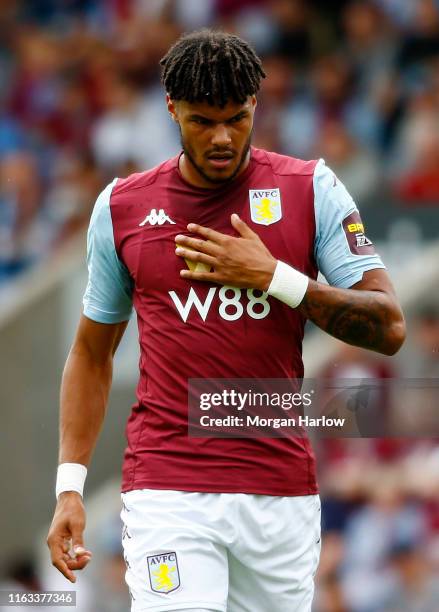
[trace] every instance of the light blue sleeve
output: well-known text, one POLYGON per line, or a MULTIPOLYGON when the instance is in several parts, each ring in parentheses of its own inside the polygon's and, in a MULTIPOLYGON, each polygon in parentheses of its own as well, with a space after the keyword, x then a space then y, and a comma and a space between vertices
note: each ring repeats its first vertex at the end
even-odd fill
MULTIPOLYGON (((314 173, 314 189, 316 233, 314 254, 318 267, 330 285, 344 288, 348 288, 362 279, 363 273, 369 270, 385 267, 379 255, 375 253, 370 253, 371 247, 363 248, 368 254, 361 254, 353 253, 348 242, 347 235, 343 226, 344 220, 353 213, 360 214, 352 198, 343 184, 325 164, 322 159, 317 163, 314 173)), ((362 239, 367 241, 367 245, 371 245, 370 241, 362 235, 362 239)), ((361 246, 357 250, 361 251, 361 246)))
POLYGON ((110 207, 110 196, 117 179, 113 180, 101 193, 97 199, 91 218, 87 238, 87 261, 89 277, 83 300, 83 311, 85 316, 97 322, 111 324, 128 320, 132 312, 132 299, 133 283, 128 271, 117 255, 115 247, 110 207))

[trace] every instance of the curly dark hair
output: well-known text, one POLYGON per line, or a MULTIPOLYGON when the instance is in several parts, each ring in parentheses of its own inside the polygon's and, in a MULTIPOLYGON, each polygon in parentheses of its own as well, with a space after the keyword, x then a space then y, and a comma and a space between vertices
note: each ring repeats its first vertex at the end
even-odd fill
POLYGON ((208 101, 209 104, 224 107, 230 99, 242 105, 249 95, 253 95, 259 90, 261 79, 265 77, 261 61, 251 46, 245 41, 233 34, 206 29, 183 35, 169 50, 159 63, 162 69, 162 82, 169 96, 174 100, 184 100, 188 102, 197 102, 208 101))

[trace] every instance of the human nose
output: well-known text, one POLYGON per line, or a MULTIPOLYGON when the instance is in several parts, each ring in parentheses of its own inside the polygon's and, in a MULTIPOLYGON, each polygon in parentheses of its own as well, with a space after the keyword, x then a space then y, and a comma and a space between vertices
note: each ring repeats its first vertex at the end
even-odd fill
POLYGON ((215 128, 212 137, 212 145, 223 148, 231 144, 231 138, 227 126, 223 124, 218 124, 215 128))

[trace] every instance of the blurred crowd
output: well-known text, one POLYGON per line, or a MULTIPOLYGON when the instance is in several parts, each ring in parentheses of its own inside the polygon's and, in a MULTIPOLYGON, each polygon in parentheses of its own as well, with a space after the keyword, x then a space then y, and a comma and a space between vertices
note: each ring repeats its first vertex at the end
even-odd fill
POLYGON ((87 222, 96 195, 111 178, 153 166, 179 151, 179 134, 168 117, 159 80, 158 60, 181 32, 208 25, 238 33, 251 42, 262 57, 268 77, 263 83, 256 119, 254 145, 304 158, 324 157, 362 206, 389 197, 412 204, 436 204, 439 200, 439 0, 151 0, 12 0, 0 4, 0 283, 54 250, 74 231, 87 222))
POLYGON ((317 580, 315 612, 433 612, 438 609, 439 586, 439 445, 431 440, 394 439, 331 440, 321 445, 318 453, 321 469, 320 484, 322 491, 323 546, 317 580))

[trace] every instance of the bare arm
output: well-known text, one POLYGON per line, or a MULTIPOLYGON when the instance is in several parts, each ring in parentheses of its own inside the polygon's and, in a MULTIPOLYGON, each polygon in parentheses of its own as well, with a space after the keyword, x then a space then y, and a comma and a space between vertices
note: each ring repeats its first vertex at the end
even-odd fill
MULTIPOLYGON (((59 463, 80 463, 87 466, 97 441, 104 419, 108 397, 111 385, 113 356, 126 328, 127 322, 115 324, 100 324, 82 316, 74 342, 66 363, 63 375, 61 389, 60 428, 60 440, 59 463)), ((47 540, 53 565, 71 582, 77 581, 72 570, 82 570, 91 559, 91 552, 85 549, 83 543, 83 532, 85 528, 85 512, 81 496, 75 492, 60 493, 47 540)))
POLYGON ((112 325, 97 323, 82 315, 77 333, 64 370, 61 387, 60 430, 60 440, 59 463, 70 462, 88 465, 103 423, 112 379, 112 371, 113 357, 127 326, 126 322, 112 325))
MULTIPOLYGON (((362 280, 349 289, 336 288, 310 279, 304 299, 298 307, 299 311, 326 332, 341 340, 350 344, 389 355, 394 354, 401 346, 405 338, 405 324, 403 315, 390 280, 386 272, 380 269, 376 269, 364 273, 362 280)), ((276 266, 276 260, 267 249, 257 234, 241 220, 232 214, 231 224, 241 237, 233 237, 193 224, 188 225, 189 231, 199 234, 203 239, 177 236, 177 255, 198 262, 202 262, 211 268, 212 272, 197 272, 183 269, 180 274, 185 278, 242 287, 253 287, 267 292, 276 266)))
POLYGON ((392 355, 398 351, 405 339, 405 321, 388 274, 383 269, 375 269, 364 273, 362 280, 348 289, 336 288, 310 280, 306 294, 298 309, 303 314, 319 327, 333 336, 347 343, 388 355, 392 355))

